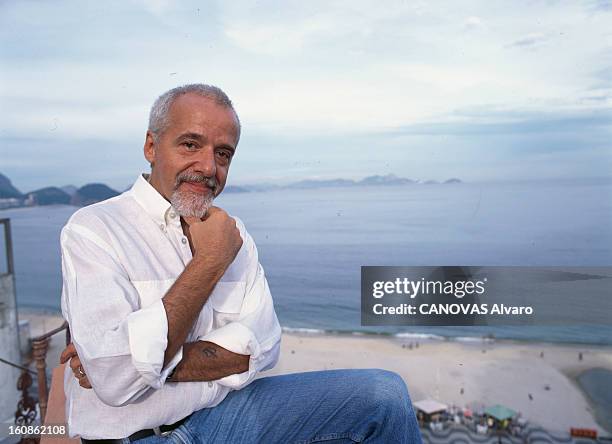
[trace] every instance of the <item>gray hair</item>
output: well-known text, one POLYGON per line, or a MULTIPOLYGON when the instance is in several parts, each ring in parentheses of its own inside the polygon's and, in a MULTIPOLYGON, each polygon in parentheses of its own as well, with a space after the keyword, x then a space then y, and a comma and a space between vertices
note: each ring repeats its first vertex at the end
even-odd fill
POLYGON ((188 93, 194 93, 198 95, 212 100, 217 104, 228 108, 232 110, 236 118, 238 128, 238 140, 240 137, 241 126, 240 121, 231 101, 225 92, 216 86, 205 84, 189 84, 174 88, 164 93, 156 99, 150 111, 148 129, 152 134, 155 141, 157 141, 159 137, 168 127, 168 114, 171 107, 175 100, 181 96, 188 93))

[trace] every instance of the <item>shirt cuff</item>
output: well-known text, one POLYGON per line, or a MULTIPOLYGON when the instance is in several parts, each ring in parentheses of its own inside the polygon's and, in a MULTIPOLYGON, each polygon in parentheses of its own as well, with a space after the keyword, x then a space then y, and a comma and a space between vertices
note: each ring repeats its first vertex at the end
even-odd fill
POLYGON ((203 336, 200 336, 197 340, 210 342, 214 343, 234 353, 245 355, 250 355, 249 364, 249 369, 245 372, 238 374, 229 375, 216 381, 220 384, 234 389, 238 389, 250 382, 259 370, 259 364, 262 358, 261 347, 254 334, 249 328, 238 322, 232 322, 220 328, 212 331, 203 336))
POLYGON ((166 312, 161 299, 147 307, 132 313, 127 317, 129 344, 133 364, 144 380, 154 389, 160 389, 164 384, 168 376, 181 360, 183 351, 182 346, 164 369, 163 367, 164 357, 167 346, 168 324, 166 312))

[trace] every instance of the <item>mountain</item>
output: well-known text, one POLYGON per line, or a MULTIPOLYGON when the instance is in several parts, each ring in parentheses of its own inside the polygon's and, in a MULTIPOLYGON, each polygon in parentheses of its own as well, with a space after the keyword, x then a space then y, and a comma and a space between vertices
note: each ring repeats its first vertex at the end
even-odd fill
MULTIPOLYGON (((239 186, 247 191, 267 191, 279 189, 312 189, 328 187, 376 186, 410 185, 415 184, 438 184, 439 182, 432 180, 423 181, 419 180, 414 180, 397 176, 392 174, 386 175, 377 175, 369 176, 357 181, 353 180, 337 178, 333 179, 307 179, 285 185, 265 184, 259 184, 245 185, 239 186)), ((442 183, 447 184, 462 183, 461 179, 451 178, 442 183)))
POLYGON ((376 175, 367 177, 358 182, 358 184, 363 185, 396 185, 411 184, 416 183, 412 179, 402 178, 396 176, 392 174, 389 174, 384 176, 376 175))
POLYGON ((443 182, 445 184, 451 184, 458 183, 462 183, 462 181, 460 179, 456 178, 451 178, 443 182))
MULTIPOLYGON (((52 186, 29 192, 25 196, 16 188, 6 176, 0 174, 0 206, 4 208, 26 205, 72 204, 78 206, 85 206, 119 195, 117 191, 104 184, 98 183, 88 184, 78 189, 72 185, 66 185, 60 188, 52 186)), ((307 189, 368 186, 404 185, 413 184, 457 184, 463 182, 457 178, 450 178, 443 182, 439 182, 432 180, 425 181, 408 179, 391 174, 369 176, 359 180, 337 178, 331 179, 307 179, 285 185, 266 183, 247 185, 228 185, 225 189, 225 193, 234 193, 257 192, 288 189, 307 189)))
POLYGON ((5 176, 0 173, 0 199, 5 198, 22 198, 23 196, 21 192, 13 186, 10 180, 5 176))
POLYGON ((76 193, 78 189, 76 186, 72 185, 66 185, 59 188, 66 193, 71 196, 74 196, 76 193))
POLYGON ((332 187, 342 187, 355 185, 355 182, 353 180, 341 179, 333 179, 329 180, 303 180, 298 182, 292 183, 283 188, 295 189, 297 188, 302 189, 309 188, 332 187))
POLYGON ((86 206, 118 195, 119 193, 106 185, 97 183, 92 184, 88 184, 78 189, 74 196, 71 199, 71 204, 78 206, 86 206))
POLYGON ((228 193, 240 193, 249 192, 250 190, 244 187, 240 186, 237 186, 229 185, 224 188, 223 192, 228 193))
POLYGON ((70 204, 71 196, 60 188, 54 187, 48 187, 30 192, 26 194, 25 205, 42 205, 65 204, 70 204))
POLYGON ((257 184, 246 185, 240 186, 243 188, 248 190, 249 191, 253 191, 258 192, 275 190, 283 188, 283 187, 277 184, 267 183, 259 183, 257 184))

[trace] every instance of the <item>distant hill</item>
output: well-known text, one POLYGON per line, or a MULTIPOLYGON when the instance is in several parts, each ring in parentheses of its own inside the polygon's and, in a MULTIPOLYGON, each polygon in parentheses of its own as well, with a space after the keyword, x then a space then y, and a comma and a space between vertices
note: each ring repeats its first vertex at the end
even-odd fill
POLYGON ((258 192, 275 190, 283 188, 281 185, 269 183, 259 183, 257 184, 244 185, 240 187, 248 190, 249 191, 253 191, 258 192))
MULTIPOLYGON (((421 184, 439 184, 440 182, 433 180, 429 180, 425 181, 399 177, 393 174, 386 175, 375 175, 366 177, 360 180, 354 180, 338 178, 332 179, 307 179, 281 186, 273 184, 264 184, 242 185, 242 187, 249 191, 267 191, 277 189, 312 189, 328 187, 342 187, 365 186, 389 186, 421 184)), ((443 182, 443 184, 462 183, 461 179, 452 178, 443 182)))
POLYGON ((59 188, 66 193, 71 196, 74 196, 78 190, 79 189, 75 186, 73 185, 66 185, 59 188))
MULTIPOLYGON (((375 175, 366 177, 360 180, 354 180, 338 178, 332 179, 308 179, 292 183, 282 186, 271 184, 242 185, 242 187, 249 191, 267 191, 277 189, 312 189, 328 187, 342 187, 365 186, 388 186, 422 184, 437 184, 441 183, 434 180, 423 181, 400 177, 392 174, 386 175, 375 175)), ((462 183, 460 179, 455 178, 451 178, 442 183, 447 184, 462 183)))
POLYGON ((5 176, 0 173, 0 198, 22 198, 23 196, 21 192, 16 188, 12 184, 10 180, 5 176))
POLYGON ((25 205, 42 205, 65 204, 70 204, 71 200, 71 196, 60 188, 54 187, 48 187, 30 192, 26 194, 25 205))
POLYGON ((71 204, 78 206, 86 206, 118 195, 119 193, 104 184, 96 183, 92 184, 88 184, 78 189, 71 199, 71 204))
POLYGON ((308 188, 333 187, 342 187, 355 185, 355 182, 353 180, 341 179, 332 179, 330 180, 304 180, 290 184, 284 187, 285 188, 295 189, 297 188, 301 189, 308 188))
POLYGON ((228 193, 240 193, 249 192, 250 190, 244 187, 240 186, 237 186, 229 185, 224 188, 223 192, 228 193))
MULTIPOLYGON (((51 186, 30 192, 24 195, 16 188, 6 176, 0 174, 0 207, 4 208, 27 205, 71 204, 77 206, 85 206, 119 195, 117 191, 104 184, 98 183, 88 184, 80 188, 70 185, 66 185, 60 188, 51 186)), ((364 186, 383 186, 423 184, 457 184, 463 182, 457 178, 451 178, 441 182, 433 180, 415 180, 401 177, 391 174, 385 175, 373 175, 357 180, 339 178, 327 179, 307 179, 284 185, 265 183, 246 185, 228 185, 225 189, 226 193, 262 192, 266 191, 290 189, 306 189, 329 188, 364 186)))
POLYGON ((392 174, 389 174, 384 176, 376 175, 367 177, 358 182, 358 184, 363 185, 394 185, 413 184, 417 182, 410 179, 398 177, 392 174))

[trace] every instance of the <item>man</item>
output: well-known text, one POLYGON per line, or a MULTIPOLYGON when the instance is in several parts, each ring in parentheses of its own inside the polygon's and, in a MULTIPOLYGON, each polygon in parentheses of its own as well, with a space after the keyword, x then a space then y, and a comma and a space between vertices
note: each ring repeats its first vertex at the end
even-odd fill
POLYGON ((151 166, 151 175, 140 175, 130 190, 114 198, 80 209, 71 217, 61 234, 63 279, 62 310, 71 327, 73 342, 62 354, 62 362, 70 361, 65 380, 67 420, 71 436, 80 435, 83 441, 150 444, 163 438, 184 443, 395 442, 421 442, 406 386, 398 375, 380 370, 349 370, 306 373, 255 379, 259 372, 273 367, 278 360, 281 331, 255 245, 241 221, 211 204, 223 190, 240 135, 240 121, 227 95, 216 87, 197 84, 175 88, 160 96, 152 107, 143 153, 151 166))

